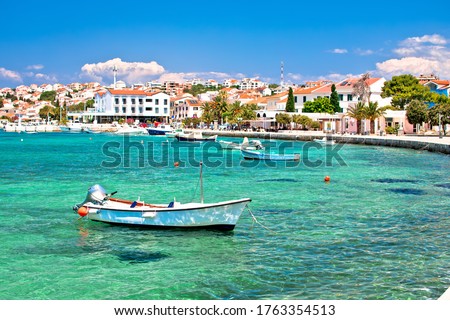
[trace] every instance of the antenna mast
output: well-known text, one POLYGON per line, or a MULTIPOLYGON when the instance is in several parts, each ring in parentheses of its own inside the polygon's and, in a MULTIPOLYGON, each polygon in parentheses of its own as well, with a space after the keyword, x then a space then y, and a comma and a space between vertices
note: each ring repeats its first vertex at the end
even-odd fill
POLYGON ((116 78, 117 72, 117 68, 114 64, 113 70, 114 78, 114 89, 116 89, 116 78))
POLYGON ((283 86, 284 86, 284 63, 285 62, 281 61, 281 80, 280 85, 283 86))

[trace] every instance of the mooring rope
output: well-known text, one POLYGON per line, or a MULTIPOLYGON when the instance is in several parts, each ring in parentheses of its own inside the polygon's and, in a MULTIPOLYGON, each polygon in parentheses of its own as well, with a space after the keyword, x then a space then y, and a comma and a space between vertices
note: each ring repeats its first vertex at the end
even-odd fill
POLYGON ((254 223, 256 223, 265 229, 272 232, 276 232, 266 227, 258 221, 253 213, 249 207, 247 203, 246 207, 252 218, 254 223))

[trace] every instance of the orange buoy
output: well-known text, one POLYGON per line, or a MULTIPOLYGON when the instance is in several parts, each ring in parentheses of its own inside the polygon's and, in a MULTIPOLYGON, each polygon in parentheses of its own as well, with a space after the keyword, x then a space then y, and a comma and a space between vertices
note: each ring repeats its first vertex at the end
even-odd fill
POLYGON ((88 208, 84 206, 83 206, 79 208, 77 212, 81 217, 83 217, 87 215, 88 213, 88 208))
POLYGON ((330 181, 330 177, 329 176, 325 176, 324 180, 325 182, 329 182, 330 181))
POLYGON ((174 165, 176 167, 180 166, 179 165, 179 162, 175 162, 174 165))

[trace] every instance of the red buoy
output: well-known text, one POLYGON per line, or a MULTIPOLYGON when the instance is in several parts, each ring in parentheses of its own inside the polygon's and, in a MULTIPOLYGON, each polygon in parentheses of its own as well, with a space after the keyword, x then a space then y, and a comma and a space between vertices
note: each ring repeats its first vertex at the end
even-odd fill
POLYGON ((88 213, 88 208, 84 206, 83 206, 79 208, 77 212, 81 217, 83 217, 87 215, 88 213))
POLYGON ((180 166, 179 165, 179 162, 175 162, 174 165, 176 167, 180 166))
POLYGON ((329 176, 325 176, 324 180, 325 182, 329 182, 330 181, 330 177, 329 176))

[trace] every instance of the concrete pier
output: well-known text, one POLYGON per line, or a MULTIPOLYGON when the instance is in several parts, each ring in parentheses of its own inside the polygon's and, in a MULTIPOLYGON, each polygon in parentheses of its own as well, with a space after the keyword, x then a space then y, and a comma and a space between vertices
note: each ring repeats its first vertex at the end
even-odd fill
POLYGON ((404 136, 388 135, 384 136, 366 135, 357 135, 339 134, 327 135, 321 132, 307 131, 292 131, 266 132, 225 131, 211 130, 202 130, 203 134, 208 135, 216 135, 227 137, 246 137, 256 139, 276 139, 283 140, 306 141, 312 141, 315 139, 322 139, 325 135, 339 143, 359 144, 392 147, 405 148, 450 154, 450 136, 440 138, 437 136, 412 135, 404 136))

